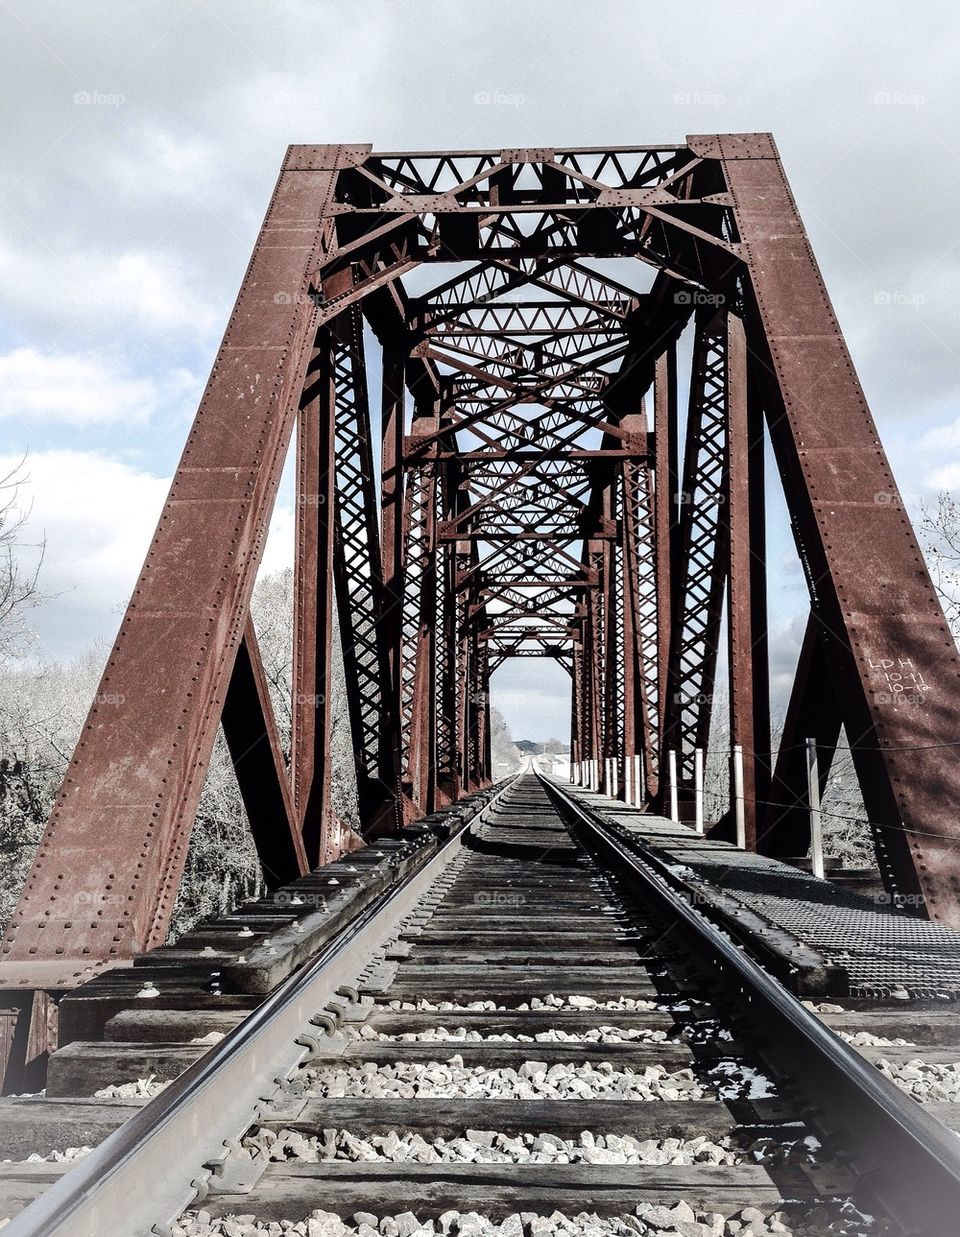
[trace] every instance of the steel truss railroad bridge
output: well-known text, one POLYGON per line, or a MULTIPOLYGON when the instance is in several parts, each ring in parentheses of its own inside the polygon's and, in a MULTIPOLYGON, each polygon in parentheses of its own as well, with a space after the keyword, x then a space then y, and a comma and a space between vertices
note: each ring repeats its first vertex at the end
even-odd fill
MULTIPOLYGON (((363 835, 389 832, 490 782, 488 679, 506 657, 553 657, 571 674, 573 768, 584 782, 615 766, 619 793, 662 807, 669 753, 675 754, 681 815, 690 810, 695 752, 708 738, 719 646, 728 644, 730 742, 742 750, 745 845, 775 855, 801 855, 809 842, 804 738, 816 737, 823 780, 842 726, 848 737, 887 888, 923 904, 929 917, 960 924, 958 714, 960 662, 769 134, 695 135, 676 147, 379 153, 364 145, 290 147, 138 583, 2 949, 0 989, 32 1018, 6 1019, 10 1035, 44 1039, 54 995, 166 938, 204 776, 221 721, 267 881, 277 886, 356 845, 331 812, 330 679, 341 646, 363 835), (296 428, 297 489, 292 752, 284 758, 250 614, 250 599, 285 458, 296 428), (764 447, 770 437, 810 595, 810 614, 777 758, 771 756, 765 605, 764 447), (379 440, 371 435, 366 356, 373 351, 380 384, 379 440), (648 291, 632 288, 636 261, 648 269, 648 291)), ((729 837, 730 813, 714 827, 729 837)))

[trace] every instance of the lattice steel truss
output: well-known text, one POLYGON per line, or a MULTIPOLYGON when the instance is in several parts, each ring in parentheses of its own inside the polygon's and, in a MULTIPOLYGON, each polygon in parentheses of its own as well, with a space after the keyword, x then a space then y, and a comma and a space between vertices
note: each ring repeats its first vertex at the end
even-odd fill
POLYGON ((681 806, 689 799, 693 750, 709 736, 718 652, 726 629, 731 740, 744 748, 748 844, 794 853, 804 846, 802 738, 816 733, 827 759, 845 724, 889 886, 920 898, 931 916, 960 923, 955 849, 960 768, 954 757, 960 662, 901 503, 769 134, 692 137, 675 147, 380 154, 365 146, 291 146, 151 548, 108 664, 95 702, 3 946, 2 987, 52 991, 165 938, 215 732, 222 719, 267 880, 277 884, 355 842, 335 831, 330 802, 330 690, 335 640, 342 644, 363 833, 394 829, 490 779, 488 677, 507 657, 553 657, 570 672, 574 762, 641 759, 647 803, 663 804, 665 752, 678 753, 681 806), (810 626, 778 760, 771 759, 766 657, 763 448, 771 440, 812 596, 810 626), (281 751, 248 609, 280 472, 297 425, 297 548, 292 751, 281 751), (370 417, 366 376, 371 360, 379 374, 380 408, 370 417))

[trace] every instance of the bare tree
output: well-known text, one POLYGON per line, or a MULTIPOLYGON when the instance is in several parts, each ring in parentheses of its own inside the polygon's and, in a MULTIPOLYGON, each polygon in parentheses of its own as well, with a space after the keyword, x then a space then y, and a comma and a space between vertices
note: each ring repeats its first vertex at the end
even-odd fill
POLYGON ((520 769, 521 761, 520 753, 511 736, 506 721, 498 709, 491 707, 490 713, 492 773, 494 782, 520 769))
POLYGON ((948 491, 941 491, 931 503, 924 502, 921 508, 920 532, 929 569, 955 639, 960 638, 960 501, 948 491))
MULTIPOLYGON (((75 662, 35 666, 21 659, 0 658, 0 927, 14 908, 97 687, 108 652, 100 646, 75 662)), ((265 882, 222 731, 218 736, 205 779, 170 932, 176 939, 201 919, 219 914, 262 891, 265 882)), ((293 573, 290 569, 262 576, 255 590, 251 609, 285 758, 289 762, 292 713, 292 641, 293 573)), ((342 660, 335 652, 330 694, 333 756, 332 807, 347 825, 358 826, 356 777, 342 660)), ((21 600, 6 611, 11 625, 25 607, 37 601, 36 575, 19 576, 13 548, 22 520, 15 513, 6 520, 10 553, 4 560, 9 573, 7 595, 21 600)), ((493 710, 494 759, 507 763, 510 771, 519 766, 519 757, 501 716, 493 710)), ((5 638, 1 650, 12 647, 13 637, 5 638)), ((14 512, 12 499, 2 511, 14 512)), ((334 649, 339 650, 339 639, 334 632, 334 649)))
POLYGON ((25 622, 25 611, 39 603, 38 581, 44 550, 44 540, 29 547, 23 539, 31 508, 21 503, 21 490, 27 479, 24 469, 25 457, 16 466, 0 478, 0 657, 8 658, 20 652, 29 634, 25 622), (36 550, 36 560, 33 566, 24 568, 21 552, 26 548, 36 550))
POLYGON ((82 728, 89 704, 95 692, 104 658, 102 650, 95 650, 73 663, 36 666, 11 658, 0 664, 0 922, 5 922, 14 906, 30 866, 52 804, 62 782, 71 753, 82 728))

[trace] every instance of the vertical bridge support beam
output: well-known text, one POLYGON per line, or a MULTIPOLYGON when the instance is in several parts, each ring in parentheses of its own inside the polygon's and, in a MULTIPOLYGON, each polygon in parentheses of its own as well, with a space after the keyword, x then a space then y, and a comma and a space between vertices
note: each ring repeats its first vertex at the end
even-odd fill
POLYGON ((960 813, 960 761, 955 748, 960 657, 928 574, 786 180, 770 134, 689 138, 693 152, 721 160, 747 265, 747 323, 749 348, 758 357, 768 422, 818 620, 832 636, 827 652, 884 876, 890 891, 923 902, 929 915, 960 927, 960 813))
POLYGON ((188 841, 248 611, 254 582, 317 331, 318 311, 309 294, 323 253, 326 219, 339 169, 363 161, 369 147, 290 148, 155 535, 82 734, 3 945, 5 988, 22 964, 34 989, 42 972, 52 987, 73 985, 88 964, 125 958, 165 940, 186 857, 188 841), (99 895, 82 901, 58 896, 67 871, 74 891, 99 895))
POLYGON ((728 522, 729 564, 728 615, 730 694, 730 746, 743 752, 743 813, 746 849, 756 850, 758 826, 768 794, 770 732, 766 632, 766 583, 763 520, 764 512, 763 441, 759 407, 748 374, 748 361, 743 324, 731 314, 727 319, 727 395, 728 437, 727 441, 728 475, 726 513, 720 517, 728 522))

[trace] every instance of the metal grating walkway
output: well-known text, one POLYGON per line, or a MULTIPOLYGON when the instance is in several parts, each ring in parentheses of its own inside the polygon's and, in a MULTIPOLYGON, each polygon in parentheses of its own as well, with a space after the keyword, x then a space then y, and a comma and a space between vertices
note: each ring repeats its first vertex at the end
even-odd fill
POLYGON ((690 826, 646 814, 599 794, 563 785, 563 790, 580 800, 610 824, 618 824, 649 846, 663 861, 689 869, 692 874, 792 936, 848 973, 851 996, 881 999, 898 996, 920 999, 960 1000, 960 931, 906 913, 885 900, 885 895, 863 896, 774 859, 740 850, 730 843, 711 840, 696 834, 690 826))

